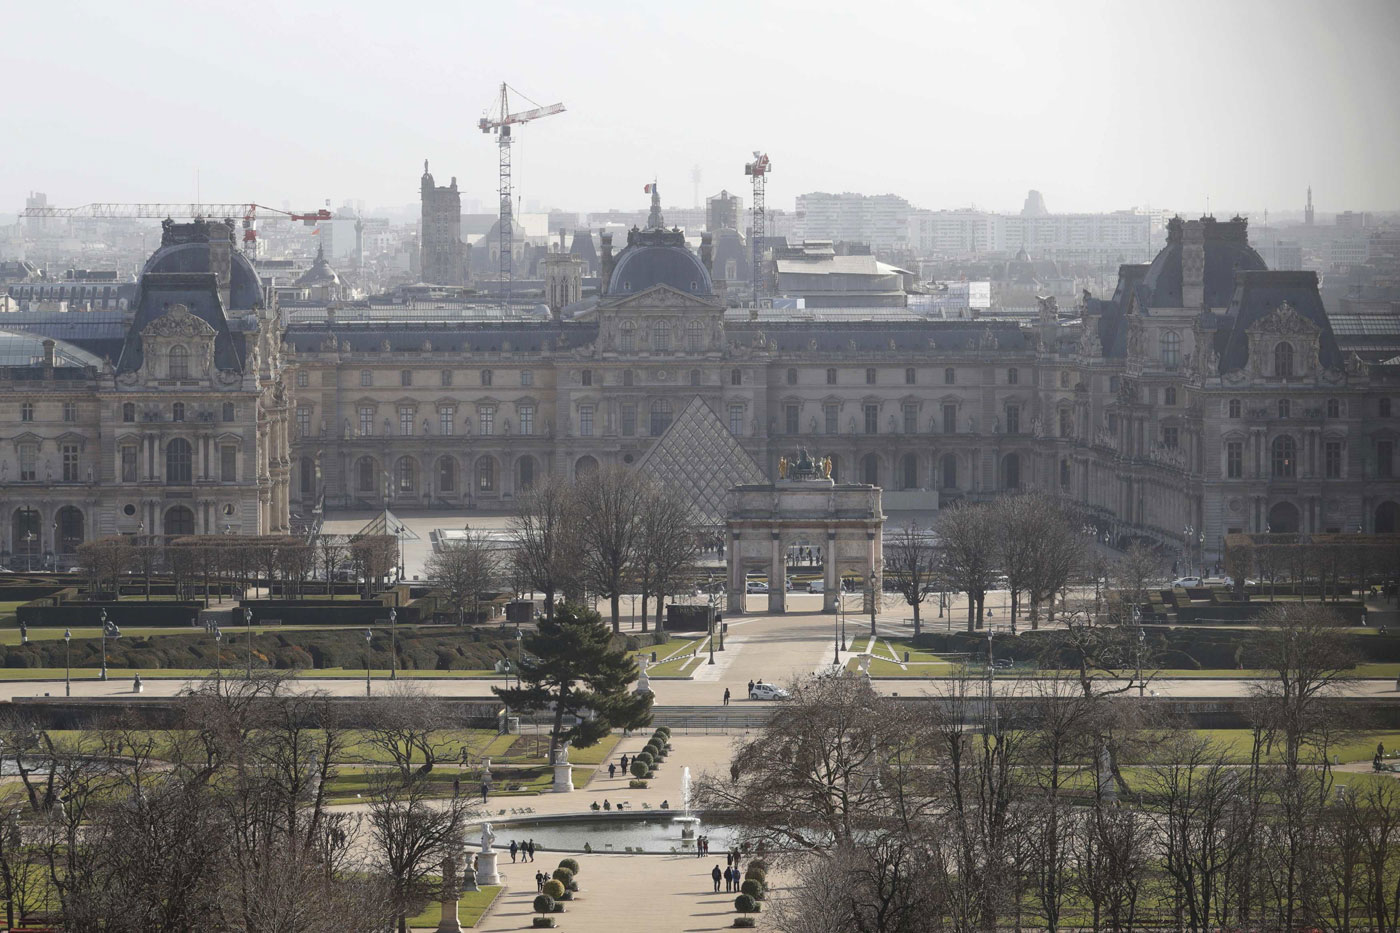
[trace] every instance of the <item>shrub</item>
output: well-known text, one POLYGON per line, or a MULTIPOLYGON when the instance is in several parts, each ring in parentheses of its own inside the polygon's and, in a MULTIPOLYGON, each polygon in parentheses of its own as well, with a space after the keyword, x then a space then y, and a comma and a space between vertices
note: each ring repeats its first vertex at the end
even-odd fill
POLYGON ((576 876, 580 870, 579 864, 576 860, 570 857, 566 857, 559 862, 559 867, 566 868, 576 876))
POLYGON ((553 911, 555 905, 554 898, 547 894, 541 893, 536 896, 532 905, 535 912, 542 914, 547 914, 553 911))
POLYGON ((740 928, 752 928, 756 926, 755 918, 744 916, 746 917, 735 918, 733 922, 733 927, 740 928))
POLYGON ((668 738, 670 737, 672 730, 667 726, 661 726, 656 729, 656 733, 664 734, 668 738))
POLYGON ((566 889, 569 887, 569 883, 573 881, 574 873, 567 868, 561 866, 553 871, 552 877, 556 880, 563 884, 566 889))
POLYGON ((759 858, 754 858, 749 863, 748 871, 757 870, 766 873, 768 866, 766 860, 759 858))
POLYGON ((741 891, 756 900, 761 899, 764 895, 763 884, 754 878, 746 878, 741 885, 741 891))
POLYGON ((643 751, 635 756, 634 761, 641 762, 649 766, 654 763, 656 757, 649 752, 643 751))
POLYGON ((551 879, 544 884, 543 889, 543 894, 555 900, 561 899, 564 896, 565 888, 563 884, 557 880, 551 879))
POLYGON ((632 789, 646 789, 648 785, 647 781, 638 779, 633 779, 629 781, 628 787, 632 789))
POLYGON ((745 879, 753 879, 766 888, 766 873, 763 869, 755 867, 751 865, 745 872, 745 879))
POLYGON ((758 904, 754 897, 746 893, 742 893, 735 898, 734 902, 735 910, 746 915, 758 911, 758 904))
POLYGON ((646 778, 651 770, 647 764, 639 760, 634 760, 630 766, 631 773, 637 778, 646 778))

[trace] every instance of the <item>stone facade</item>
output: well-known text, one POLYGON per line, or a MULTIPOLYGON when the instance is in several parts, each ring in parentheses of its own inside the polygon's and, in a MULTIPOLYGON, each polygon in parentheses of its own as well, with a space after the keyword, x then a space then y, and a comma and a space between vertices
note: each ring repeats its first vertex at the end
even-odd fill
POLYGON ((436 186, 425 159, 423 175, 420 182, 422 215, 421 219, 420 262, 421 282, 435 285, 465 285, 467 281, 468 260, 466 247, 461 238, 461 200, 455 176, 448 186, 436 186))

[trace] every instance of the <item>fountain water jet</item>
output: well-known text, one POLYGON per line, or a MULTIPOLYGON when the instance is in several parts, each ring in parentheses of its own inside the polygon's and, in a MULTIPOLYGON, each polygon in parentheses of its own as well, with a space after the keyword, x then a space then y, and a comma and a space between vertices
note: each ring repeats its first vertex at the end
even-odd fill
POLYGON ((688 766, 682 769, 682 815, 673 818, 673 822, 680 824, 682 840, 694 839, 700 819, 691 814, 691 785, 690 770, 688 766))

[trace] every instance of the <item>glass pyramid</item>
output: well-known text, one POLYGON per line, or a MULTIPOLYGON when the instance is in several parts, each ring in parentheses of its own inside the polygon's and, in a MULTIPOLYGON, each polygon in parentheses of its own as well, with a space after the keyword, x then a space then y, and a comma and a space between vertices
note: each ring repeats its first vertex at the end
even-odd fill
POLYGON ((729 490, 735 485, 767 482, 765 474, 701 397, 695 396, 687 406, 638 463, 638 469, 651 475, 668 486, 682 490, 691 499, 701 523, 720 524, 725 518, 729 490))
POLYGON ((418 536, 400 519, 390 510, 385 509, 351 537, 376 536, 386 535, 400 537, 404 540, 421 540, 418 536))

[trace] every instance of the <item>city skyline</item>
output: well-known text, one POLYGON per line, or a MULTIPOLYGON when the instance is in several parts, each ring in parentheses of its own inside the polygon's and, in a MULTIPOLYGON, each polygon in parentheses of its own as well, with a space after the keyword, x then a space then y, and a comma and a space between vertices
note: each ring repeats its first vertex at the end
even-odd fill
MULTIPOLYGON (((1013 2, 985 12, 888 4, 877 10, 814 11, 788 4, 710 5, 705 14, 616 3, 605 18, 549 3, 466 14, 443 4, 408 22, 350 4, 330 19, 311 7, 272 11, 250 23, 216 10, 142 2, 137 14, 69 3, 62 57, 43 43, 19 44, 10 65, 41 84, 10 101, 11 120, 28 127, 20 153, 0 167, 0 211, 17 212, 29 190, 44 191, 58 207, 101 201, 254 201, 303 209, 356 198, 372 208, 412 204, 416 167, 426 156, 443 182, 456 175, 464 199, 494 208, 496 146, 474 126, 502 77, 541 103, 563 100, 567 113, 520 130, 515 149, 516 191, 523 200, 583 212, 637 207, 643 184, 657 177, 671 206, 693 204, 692 165, 702 168, 701 198, 725 188, 746 195, 742 164, 759 147, 775 160, 768 203, 786 209, 806 191, 896 193, 922 208, 1015 212, 1031 187, 1059 214, 1160 206, 1183 214, 1300 213, 1309 184, 1320 213, 1400 208, 1400 180, 1385 161, 1400 145, 1400 124, 1387 109, 1386 89, 1400 84, 1400 9, 1365 1, 1332 8, 1298 0, 1283 6, 1241 2, 1193 16, 1190 4, 1159 11, 1079 5, 1053 12, 1013 2), (1136 37, 1147 33, 1179 54, 1144 61, 1136 37), (161 127, 189 123, 209 128, 185 144, 161 127), (58 106, 86 94, 101 106, 58 106), (619 53, 618 67, 604 67, 602 55, 619 53)), ((21 9, 15 34, 42 33, 54 21, 49 10, 21 9)))

